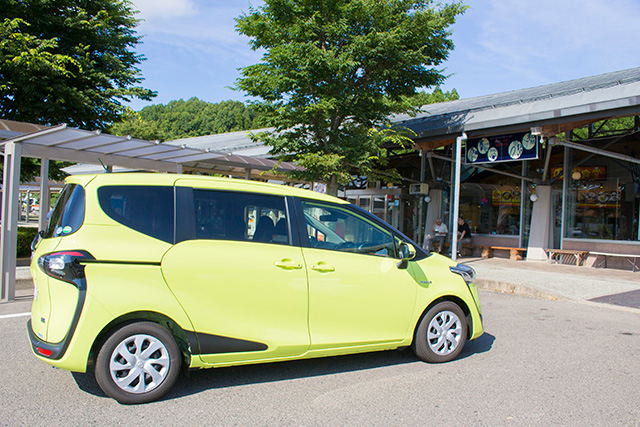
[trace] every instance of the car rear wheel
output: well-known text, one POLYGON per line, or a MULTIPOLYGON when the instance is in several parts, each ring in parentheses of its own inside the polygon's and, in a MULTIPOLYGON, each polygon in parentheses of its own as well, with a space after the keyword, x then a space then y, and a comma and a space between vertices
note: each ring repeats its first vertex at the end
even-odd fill
POLYGON ((181 363, 181 353, 172 335, 163 326, 150 322, 137 322, 129 324, 114 332, 101 347, 96 360, 95 377, 102 390, 109 396, 124 404, 133 404, 144 403, 156 400, 166 393, 174 384, 179 374, 181 363))
POLYGON ((438 363, 447 362, 454 359, 461 352, 467 337, 467 327, 464 313, 458 305, 450 301, 446 301, 437 304, 428 311, 419 324, 414 338, 413 349, 417 356, 422 360, 433 363, 438 363))

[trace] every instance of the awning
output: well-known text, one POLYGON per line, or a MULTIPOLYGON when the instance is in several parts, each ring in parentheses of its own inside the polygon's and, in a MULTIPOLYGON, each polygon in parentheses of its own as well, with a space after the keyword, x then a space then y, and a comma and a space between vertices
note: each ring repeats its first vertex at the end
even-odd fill
POLYGON ((118 166, 140 170, 150 170, 168 172, 182 172, 195 171, 247 177, 251 176, 264 179, 275 178, 282 179, 281 173, 301 169, 292 163, 238 155, 230 155, 226 153, 190 147, 185 144, 165 143, 107 134, 99 131, 89 131, 60 125, 53 127, 46 127, 0 142, 0 150, 4 151, 5 144, 18 143, 22 146, 21 156, 86 163, 101 164, 105 166, 118 166))

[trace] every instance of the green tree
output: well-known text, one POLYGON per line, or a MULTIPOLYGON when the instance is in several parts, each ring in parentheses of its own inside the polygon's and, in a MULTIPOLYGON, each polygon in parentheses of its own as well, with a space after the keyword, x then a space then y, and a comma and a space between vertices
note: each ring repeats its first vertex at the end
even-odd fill
POLYGON ((88 129, 103 129, 110 123, 117 120, 125 108, 123 104, 132 98, 151 99, 156 93, 137 85, 143 80, 137 66, 144 58, 132 50, 141 41, 134 29, 137 24, 131 2, 125 0, 0 0, 0 15, 4 19, 0 24, 0 118, 50 125, 62 123, 88 129))
POLYGON ((131 136, 140 139, 150 141, 163 141, 167 140, 166 133, 153 122, 144 120, 139 112, 128 109, 122 116, 122 121, 115 123, 109 127, 109 133, 121 136, 131 136))
POLYGON ((438 85, 431 93, 420 91, 412 98, 410 102, 417 107, 420 107, 424 105, 458 100, 459 96, 455 88, 451 91, 443 92, 441 88, 438 85))
POLYGON ((166 105, 158 104, 145 107, 138 113, 128 112, 121 123, 116 123, 110 128, 110 132, 119 135, 130 135, 138 138, 147 139, 169 140, 259 128, 262 124, 256 112, 252 109, 246 107, 244 103, 237 101, 225 101, 218 103, 210 103, 194 98, 187 100, 173 100, 166 105))
POLYGON ((254 8, 237 18, 237 31, 251 38, 251 48, 265 51, 262 62, 245 68, 235 87, 261 100, 253 103, 269 125, 275 127, 276 132, 256 134, 256 138, 273 147, 271 152, 308 168, 298 177, 309 180, 324 179, 330 194, 337 194, 338 185, 349 181, 352 173, 370 176, 375 175, 387 154, 382 145, 389 142, 401 143, 407 139, 397 130, 387 129, 390 114, 415 112, 418 108, 415 103, 416 89, 442 84, 446 77, 436 67, 444 61, 453 47, 449 28, 466 7, 460 3, 436 4, 429 0, 266 0, 264 7, 254 8))
POLYGON ((637 131, 636 121, 635 117, 623 117, 621 118, 615 118, 597 122, 585 127, 573 130, 574 136, 580 139, 589 139, 591 134, 595 137, 599 137, 621 135, 637 131))

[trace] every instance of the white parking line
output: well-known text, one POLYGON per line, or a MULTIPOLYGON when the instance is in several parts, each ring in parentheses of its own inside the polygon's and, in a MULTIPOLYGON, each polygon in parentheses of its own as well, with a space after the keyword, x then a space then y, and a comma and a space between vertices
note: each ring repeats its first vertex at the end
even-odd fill
POLYGON ((17 317, 24 317, 31 316, 31 313, 18 313, 16 314, 0 315, 0 319, 14 318, 17 317))

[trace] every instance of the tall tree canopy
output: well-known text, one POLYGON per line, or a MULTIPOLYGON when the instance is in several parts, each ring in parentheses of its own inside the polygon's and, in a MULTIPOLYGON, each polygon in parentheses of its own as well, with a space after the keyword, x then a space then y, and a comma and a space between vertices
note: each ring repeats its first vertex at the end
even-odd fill
POLYGON ((115 124, 110 128, 110 132, 120 135, 130 135, 138 138, 150 140, 168 140, 260 128, 262 124, 256 112, 238 101, 225 101, 218 103, 210 103, 194 97, 186 101, 182 100, 173 100, 166 105, 160 104, 144 107, 139 113, 129 112, 123 121, 115 124))
POLYGON ((430 104, 452 101, 460 98, 455 88, 450 91, 444 92, 442 90, 438 85, 431 94, 423 91, 418 92, 412 99, 412 104, 418 107, 430 104))
POLYGON ((0 0, 0 112, 0 118, 50 125, 62 123, 88 129, 102 129, 119 118, 125 107, 122 102, 132 98, 151 99, 156 93, 137 85, 143 80, 137 66, 144 58, 133 50, 141 40, 134 30, 138 22, 129 0, 0 0))
POLYGON ((243 69, 235 87, 261 99, 254 103, 269 125, 276 127, 276 132, 259 134, 257 138, 272 146, 273 152, 308 168, 301 178, 326 180, 329 194, 337 194, 338 184, 348 182, 353 170, 362 175, 375 176, 378 162, 386 156, 382 145, 390 138, 398 138, 399 134, 394 130, 374 131, 388 126, 388 117, 394 113, 409 113, 415 110, 416 89, 434 86, 444 81, 445 77, 436 67, 444 61, 453 47, 449 28, 466 8, 461 3, 437 4, 429 0, 265 0, 265 6, 254 8, 237 18, 237 30, 251 38, 252 49, 265 51, 262 62, 243 69))

